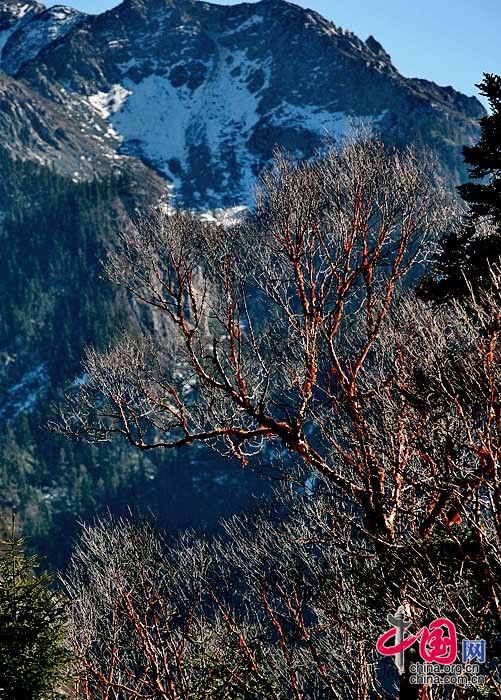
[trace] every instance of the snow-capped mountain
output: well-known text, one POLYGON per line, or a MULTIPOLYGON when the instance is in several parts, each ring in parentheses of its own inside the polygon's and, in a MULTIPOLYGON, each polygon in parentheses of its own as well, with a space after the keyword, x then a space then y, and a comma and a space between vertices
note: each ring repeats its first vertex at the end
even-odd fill
MULTIPOLYGON (((46 125, 46 148, 20 136, 12 148, 48 162, 77 179, 131 163, 125 154, 141 159, 173 184, 178 202, 202 208, 240 204, 248 200, 253 183, 278 146, 298 156, 311 156, 327 137, 345 133, 351 120, 360 119, 372 125, 389 143, 415 142, 435 149, 452 179, 462 176, 461 146, 474 140, 483 108, 477 100, 429 82, 401 77, 381 45, 371 36, 365 42, 315 13, 283 0, 268 0, 225 7, 195 0, 127 0, 109 12, 92 17, 60 5, 46 9, 37 1, 0 0, 1 68, 18 84, 19 98, 9 91, 9 107, 0 106, 0 112, 18 110, 22 120, 28 108, 36 112, 62 114, 68 127, 46 125), (75 159, 67 154, 68 148, 78 154, 75 159)), ((11 139, 7 124, 0 130, 0 142, 11 139)))

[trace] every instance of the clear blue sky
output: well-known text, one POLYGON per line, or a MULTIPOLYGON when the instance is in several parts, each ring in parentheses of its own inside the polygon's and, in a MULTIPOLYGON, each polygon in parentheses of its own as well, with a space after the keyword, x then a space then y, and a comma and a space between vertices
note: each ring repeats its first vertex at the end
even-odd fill
MULTIPOLYGON (((501 0, 296 0, 297 4, 316 10, 343 28, 352 30, 363 40, 371 33, 392 56, 393 63, 405 76, 427 78, 441 85, 452 85, 457 89, 469 95, 476 94, 475 83, 479 82, 483 72, 501 73, 501 0)), ((112 0, 67 0, 67 4, 90 13, 99 13, 120 3, 112 0)), ((218 4, 232 5, 237 4, 238 0, 220 0, 218 4)))

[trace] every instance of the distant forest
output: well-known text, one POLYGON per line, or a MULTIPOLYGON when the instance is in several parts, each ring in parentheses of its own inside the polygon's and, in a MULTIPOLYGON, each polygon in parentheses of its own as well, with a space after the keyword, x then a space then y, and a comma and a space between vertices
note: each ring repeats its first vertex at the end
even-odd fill
POLYGON ((132 505, 138 512, 149 515, 174 532, 179 528, 214 526, 218 519, 252 503, 252 492, 264 488, 252 473, 241 479, 238 466, 222 465, 207 449, 146 456, 135 453, 122 444, 90 445, 73 442, 51 433, 47 427, 52 405, 62 402, 64 390, 82 375, 81 360, 87 344, 103 350, 122 328, 130 326, 132 320, 122 293, 102 276, 102 261, 127 219, 130 193, 126 177, 79 183, 30 162, 14 160, 0 148, 0 207, 2 214, 0 229, 0 258, 2 262, 0 336, 0 511, 7 524, 13 511, 31 549, 40 554, 48 567, 64 567, 78 522, 106 509, 119 514, 132 505))

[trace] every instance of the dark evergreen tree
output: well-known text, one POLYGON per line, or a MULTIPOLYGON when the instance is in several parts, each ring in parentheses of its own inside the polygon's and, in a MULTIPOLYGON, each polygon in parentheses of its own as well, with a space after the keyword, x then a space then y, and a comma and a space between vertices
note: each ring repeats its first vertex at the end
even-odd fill
POLYGON ((476 288, 488 285, 490 266, 499 262, 501 255, 501 75, 484 74, 484 79, 478 86, 482 95, 488 99, 491 113, 480 120, 481 136, 478 144, 463 149, 465 162, 470 166, 470 175, 476 182, 468 182, 457 187, 461 198, 468 204, 469 210, 462 228, 446 237, 442 242, 441 249, 437 255, 431 276, 426 279, 421 288, 422 296, 437 302, 463 298, 469 293, 469 284, 476 288))
POLYGON ((38 565, 37 558, 25 556, 21 540, 10 539, 0 543, 0 699, 5 700, 47 700, 54 697, 67 657, 64 642, 66 619, 65 605, 61 594, 51 590, 51 578, 46 572, 38 576, 33 573, 38 565))

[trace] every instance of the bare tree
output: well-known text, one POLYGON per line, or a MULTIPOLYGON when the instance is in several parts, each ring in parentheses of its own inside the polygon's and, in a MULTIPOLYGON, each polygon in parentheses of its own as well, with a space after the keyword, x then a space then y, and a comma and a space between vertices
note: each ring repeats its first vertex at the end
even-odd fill
POLYGON ((274 526, 264 514, 253 522, 242 520, 227 524, 229 538, 209 543, 186 537, 170 546, 147 526, 123 521, 103 521, 84 529, 64 582, 71 598, 70 645, 75 658, 76 695, 83 700, 130 698, 229 700, 257 698, 276 700, 289 697, 298 700, 329 698, 369 697, 382 686, 375 677, 375 651, 362 637, 368 631, 362 617, 350 609, 355 591, 335 548, 320 546, 326 542, 327 511, 315 503, 314 510, 285 520, 274 526))
POLYGON ((76 695, 83 700, 145 698, 166 699, 215 697, 210 685, 217 682, 217 659, 219 652, 214 643, 214 635, 208 627, 203 628, 203 590, 200 583, 211 558, 202 542, 195 543, 181 542, 171 553, 150 527, 121 520, 114 522, 100 522, 84 529, 80 543, 74 552, 65 580, 66 589, 72 601, 69 643, 75 657, 76 695), (205 662, 212 657, 212 666, 206 671, 205 662))
MULTIPOLYGON (((328 482, 320 481, 315 495, 293 492, 280 495, 282 510, 278 519, 265 512, 255 517, 236 519, 226 524, 226 537, 208 542, 188 536, 169 544, 147 526, 106 520, 84 530, 67 575, 67 590, 72 600, 69 640, 76 659, 77 697, 87 700, 99 698, 200 698, 206 700, 246 698, 311 700, 388 699, 399 694, 393 662, 381 663, 373 644, 385 623, 385 613, 401 603, 400 592, 387 585, 388 561, 380 558, 366 540, 352 537, 354 514, 337 517, 337 496, 328 482)), ((460 554, 443 556, 455 541, 443 536, 426 549, 417 541, 395 548, 391 563, 394 569, 400 566, 407 574, 405 597, 417 625, 428 623, 427 612, 457 620, 458 632, 468 638, 478 633, 483 623, 475 616, 477 591, 460 554)), ((465 700, 484 697, 487 689, 415 688, 422 698, 465 700)), ((410 697, 408 690, 400 688, 400 697, 410 697)), ((495 676, 487 687, 496 689, 495 676)))
POLYGON ((384 538, 392 538, 391 511, 399 494, 387 494, 377 457, 365 446, 363 405, 367 403, 366 370, 378 348, 399 285, 415 264, 422 239, 436 235, 444 220, 444 200, 413 154, 387 153, 381 144, 369 139, 332 150, 317 163, 292 164, 281 158, 264 178, 253 221, 231 229, 204 224, 184 213, 145 220, 124 237, 109 265, 110 278, 127 288, 133 297, 168 319, 168 335, 138 339, 128 338, 105 354, 89 353, 85 364, 89 380, 66 412, 65 430, 103 441, 120 432, 138 449, 170 448, 198 441, 216 443, 245 464, 270 440, 278 441, 310 470, 318 471, 364 509, 367 527, 384 538), (342 422, 350 442, 330 428, 334 421, 342 422))
MULTIPOLYGON (((245 464, 263 455, 287 454, 286 467, 314 477, 329 488, 328 517, 335 525, 316 553, 317 562, 332 551, 331 571, 340 571, 332 621, 354 617, 351 631, 344 625, 328 640, 331 651, 347 644, 351 655, 342 662, 362 679, 354 697, 376 697, 377 674, 367 648, 355 590, 360 581, 385 582, 384 602, 391 607, 405 601, 419 625, 432 612, 456 613, 466 635, 498 628, 501 617, 499 601, 500 521, 499 287, 469 305, 433 310, 402 289, 422 257, 423 245, 442 231, 453 215, 444 194, 412 152, 388 152, 375 140, 366 138, 331 150, 318 162, 294 164, 281 157, 264 177, 252 218, 230 229, 203 223, 187 213, 149 218, 127 233, 109 263, 109 276, 152 312, 157 333, 138 338, 129 337, 103 355, 90 351, 85 363, 89 380, 65 408, 62 431, 100 441, 119 433, 138 449, 170 448, 202 441, 245 464), (440 546, 448 549, 447 565, 441 566, 436 559, 440 546)), ((276 697, 315 697, 288 650, 301 648, 315 666, 319 697, 337 697, 340 678, 332 652, 327 664, 315 650, 314 635, 298 607, 301 593, 292 587, 289 569, 280 587, 270 574, 253 574, 249 547, 245 547, 245 575, 256 580, 253 626, 269 622, 275 631, 274 678, 287 678, 287 691, 274 690, 276 697), (287 614, 283 624, 276 606, 287 614)), ((229 608, 214 597, 220 623, 238 640, 241 660, 256 683, 253 653, 229 608)), ((442 697, 423 687, 412 689, 402 680, 401 697, 442 697)), ((272 545, 262 540, 255 549, 267 558, 272 545)))

